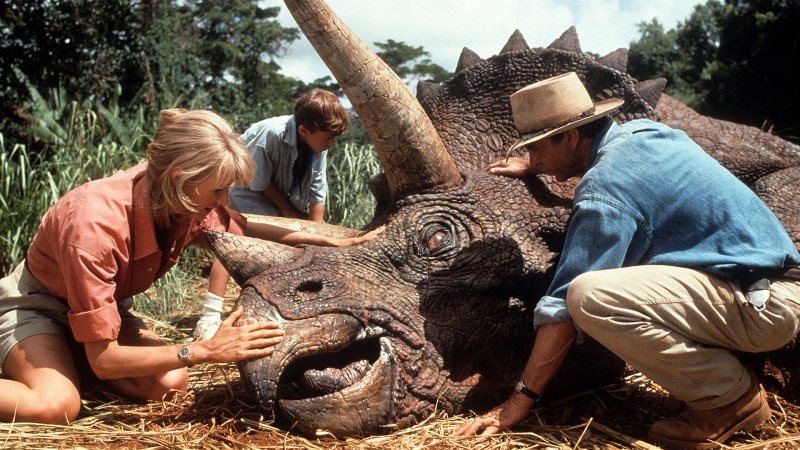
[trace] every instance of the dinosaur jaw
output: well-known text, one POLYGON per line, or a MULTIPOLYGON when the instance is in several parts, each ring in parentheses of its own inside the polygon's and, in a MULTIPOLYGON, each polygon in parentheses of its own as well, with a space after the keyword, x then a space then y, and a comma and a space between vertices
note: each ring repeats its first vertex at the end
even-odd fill
POLYGON ((299 430, 310 435, 323 430, 340 437, 376 433, 392 419, 393 405, 392 399, 395 371, 394 349, 390 338, 383 328, 364 324, 349 314, 334 313, 294 320, 284 318, 273 305, 264 301, 252 287, 244 287, 238 301, 247 313, 238 321, 239 325, 268 320, 278 322, 286 333, 282 342, 275 346, 273 354, 267 357, 239 362, 239 368, 243 383, 254 394, 262 409, 274 409, 297 425, 299 430))
MULTIPOLYGON (((379 352, 374 361, 367 359, 360 359, 347 365, 342 369, 310 369, 303 371, 301 382, 291 376, 293 369, 289 367, 278 385, 279 399, 278 404, 284 415, 304 433, 311 435, 323 430, 331 433, 338 437, 343 437, 377 432, 390 421, 392 414, 392 383, 394 371, 394 364, 390 340, 386 336, 368 340, 379 345, 379 352), (307 387, 304 391, 319 395, 311 397, 292 399, 282 397, 280 393, 289 391, 289 386, 299 385, 307 387), (325 385, 330 389, 336 389, 336 381, 345 383, 341 389, 328 391, 318 386, 325 385), (312 384, 316 388, 308 388, 312 384)), ((326 359, 342 357, 348 360, 353 359, 353 353, 361 354, 368 345, 358 344, 341 351, 339 355, 327 355, 326 359)), ((305 361, 299 360, 295 365, 303 365, 305 361)))

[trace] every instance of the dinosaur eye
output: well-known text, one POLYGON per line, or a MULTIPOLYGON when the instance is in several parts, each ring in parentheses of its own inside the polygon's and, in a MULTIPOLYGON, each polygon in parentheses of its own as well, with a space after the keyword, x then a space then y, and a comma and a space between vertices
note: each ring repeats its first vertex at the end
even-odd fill
POLYGON ((432 260, 446 260, 458 253, 459 232, 454 226, 453 222, 446 220, 430 221, 423 226, 414 242, 414 252, 424 258, 432 260))
POLYGON ((435 233, 427 240, 426 244, 426 248, 429 253, 432 253, 439 249, 443 246, 449 243, 449 238, 448 234, 444 231, 440 230, 435 233))

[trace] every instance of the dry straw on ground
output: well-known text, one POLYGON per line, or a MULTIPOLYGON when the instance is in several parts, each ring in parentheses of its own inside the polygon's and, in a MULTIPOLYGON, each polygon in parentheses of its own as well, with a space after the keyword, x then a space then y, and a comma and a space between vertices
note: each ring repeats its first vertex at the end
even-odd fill
MULTIPOLYGON (((84 411, 79 419, 68 426, 59 427, 17 423, 0 425, 0 448, 40 449, 45 448, 97 448, 134 449, 157 448, 192 449, 209 448, 232 449, 322 449, 329 448, 355 450, 414 449, 520 449, 527 448, 592 449, 657 448, 643 440, 647 427, 658 415, 658 405, 663 396, 641 375, 633 374, 618 383, 534 409, 524 424, 508 432, 480 443, 473 439, 456 439, 450 435, 464 420, 463 416, 449 417, 439 413, 414 427, 368 438, 340 440, 324 435, 311 439, 277 427, 250 404, 238 381, 238 373, 233 365, 204 365, 192 369, 190 391, 169 402, 138 404, 100 392, 90 396, 84 403, 84 411)), ((738 448, 797 448, 800 444, 800 409, 772 395, 773 418, 752 435, 741 433, 728 445, 738 448)))
MULTIPOLYGON (((254 407, 239 383, 239 374, 233 364, 215 364, 192 367, 189 391, 168 402, 141 404, 107 394, 101 389, 88 395, 80 419, 67 426, 47 426, 20 423, 0 424, 0 448, 37 449, 47 448, 184 449, 337 449, 360 450, 411 449, 484 449, 488 450, 538 448, 579 449, 657 449, 644 440, 648 426, 659 417, 659 407, 665 394, 639 373, 632 373, 618 383, 546 404, 534 409, 524 423, 513 430, 481 442, 474 439, 455 438, 450 435, 464 420, 463 416, 450 417, 439 413, 413 427, 367 438, 339 440, 323 434, 313 439, 278 427, 258 409, 254 407)), ((770 394, 773 418, 752 434, 740 433, 726 445, 739 449, 792 449, 800 447, 800 408, 770 394)), ((153 322, 151 326, 169 339, 186 336, 165 323, 153 322)))

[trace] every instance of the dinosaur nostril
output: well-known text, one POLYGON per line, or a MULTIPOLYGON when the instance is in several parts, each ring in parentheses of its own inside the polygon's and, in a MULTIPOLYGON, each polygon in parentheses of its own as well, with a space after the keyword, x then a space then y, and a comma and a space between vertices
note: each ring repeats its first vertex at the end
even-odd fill
POLYGON ((324 285, 319 281, 303 281, 297 288, 298 291, 303 292, 309 292, 313 293, 321 291, 324 285))

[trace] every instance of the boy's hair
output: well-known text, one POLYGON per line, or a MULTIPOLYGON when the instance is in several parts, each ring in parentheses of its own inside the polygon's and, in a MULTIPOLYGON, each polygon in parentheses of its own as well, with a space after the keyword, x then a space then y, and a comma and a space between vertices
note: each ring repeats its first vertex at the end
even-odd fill
POLYGON ((197 212, 196 206, 183 191, 186 183, 198 183, 211 178, 219 189, 227 189, 231 184, 248 185, 253 177, 254 165, 252 158, 243 141, 227 121, 211 111, 201 110, 168 109, 161 111, 154 139, 147 149, 149 190, 155 222, 165 228, 170 226, 173 215, 197 212))
POLYGON ((297 125, 303 125, 312 132, 321 131, 325 131, 337 136, 347 131, 350 122, 349 115, 339 101, 336 95, 329 91, 316 88, 301 96, 296 102, 294 108, 294 115, 297 125))

